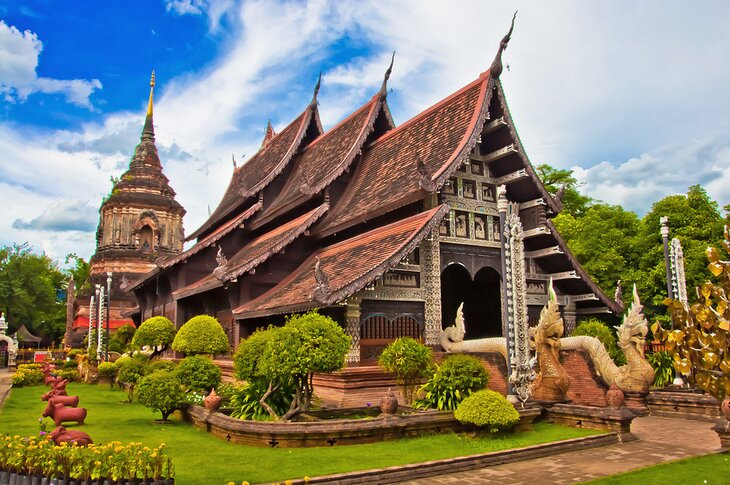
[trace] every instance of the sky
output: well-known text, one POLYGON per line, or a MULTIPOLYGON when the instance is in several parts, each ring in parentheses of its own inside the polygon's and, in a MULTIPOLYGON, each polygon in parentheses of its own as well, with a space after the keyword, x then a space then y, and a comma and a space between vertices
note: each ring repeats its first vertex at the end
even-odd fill
POLYGON ((319 107, 324 128, 332 127, 377 92, 393 51, 397 52, 387 101, 398 125, 475 79, 491 62, 515 10, 519 10, 512 39, 502 59, 509 66, 501 78, 517 129, 533 165, 542 163, 573 170, 587 195, 643 214, 666 195, 685 193, 689 185, 701 184, 722 207, 730 201, 730 1, 541 1, 393 0, 385 1, 87 0, 0 0, 0 245, 24 242, 60 261, 69 253, 91 257, 101 199, 111 191, 110 177, 124 173, 141 132, 149 90, 150 72, 155 69, 155 131, 164 171, 187 213, 184 223, 187 234, 196 229, 218 203, 233 173, 232 154, 241 165, 258 150, 268 119, 279 131, 308 105, 320 70, 323 76, 319 107))

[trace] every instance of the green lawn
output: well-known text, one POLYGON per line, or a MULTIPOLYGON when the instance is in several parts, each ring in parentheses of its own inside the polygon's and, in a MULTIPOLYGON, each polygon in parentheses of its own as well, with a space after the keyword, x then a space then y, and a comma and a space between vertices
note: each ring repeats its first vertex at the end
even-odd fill
POLYGON ((679 460, 663 464, 648 467, 635 471, 607 477, 587 482, 592 485, 636 484, 651 485, 681 484, 686 485, 722 485, 730 483, 730 454, 726 452, 679 460))
MULTIPOLYGON (((319 448, 275 449, 237 445, 218 439, 175 418, 172 423, 163 425, 152 423, 159 415, 139 404, 120 404, 127 397, 125 392, 93 385, 69 384, 67 393, 80 396, 80 406, 88 408, 87 422, 80 429, 88 433, 96 443, 104 443, 112 440, 141 442, 148 446, 157 446, 164 441, 177 469, 176 482, 182 485, 193 484, 227 484, 230 480, 239 484, 244 480, 255 482, 273 481, 413 463, 526 446, 595 434, 600 431, 565 427, 543 423, 536 424, 534 432, 524 432, 504 437, 474 439, 452 434, 445 434, 371 444, 319 448)), ((38 422, 45 405, 39 397, 47 388, 39 386, 12 390, 0 414, 0 432, 24 435, 36 435, 39 431, 38 422)))

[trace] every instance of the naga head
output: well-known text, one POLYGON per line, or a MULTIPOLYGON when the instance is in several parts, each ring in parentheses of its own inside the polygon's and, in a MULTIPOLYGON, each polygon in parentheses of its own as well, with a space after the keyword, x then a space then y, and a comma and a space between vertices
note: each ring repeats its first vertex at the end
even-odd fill
POLYGON ((619 346, 623 349, 627 349, 633 343, 641 355, 643 354, 645 339, 648 332, 648 323, 643 313, 643 310, 635 284, 633 285, 633 300, 628 312, 625 316, 621 325, 617 327, 617 333, 619 346))
POLYGON ((553 286, 551 278, 548 285, 548 301, 541 311, 539 321, 534 333, 535 345, 546 344, 555 346, 564 333, 564 323, 559 311, 559 306, 553 286))

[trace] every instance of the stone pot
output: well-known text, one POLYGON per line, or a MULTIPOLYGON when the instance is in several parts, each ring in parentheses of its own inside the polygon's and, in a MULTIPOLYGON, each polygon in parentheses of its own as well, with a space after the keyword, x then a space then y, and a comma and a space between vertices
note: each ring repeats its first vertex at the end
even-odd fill
POLYGON ((720 407, 722 415, 724 416, 725 420, 730 421, 730 398, 725 398, 722 402, 720 407))
POLYGON ((209 412, 213 412, 217 411, 220 406, 222 402, 222 397, 217 394, 214 388, 209 395, 204 398, 204 406, 209 412))
POLYGON ((606 393, 606 401, 609 407, 614 409, 618 409, 623 406, 625 397, 623 391, 613 384, 606 393))
POLYGON ((397 411, 398 405, 398 401, 396 397, 389 388, 386 394, 381 400, 380 403, 380 409, 383 414, 393 415, 397 411))

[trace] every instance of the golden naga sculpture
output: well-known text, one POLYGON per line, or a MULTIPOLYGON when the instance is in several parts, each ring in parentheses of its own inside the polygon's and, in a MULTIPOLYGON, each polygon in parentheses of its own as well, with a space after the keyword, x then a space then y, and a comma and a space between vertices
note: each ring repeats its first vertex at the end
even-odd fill
POLYGON ((570 386, 570 378, 560 362, 559 357, 560 340, 564 332, 564 323, 559 311, 559 306, 551 278, 548 287, 548 301, 541 311, 539 321, 532 334, 533 339, 531 343, 535 348, 539 370, 533 385, 533 396, 539 399, 554 401, 562 401, 566 399, 567 392, 570 386))
POLYGON ((627 359, 627 364, 620 367, 616 366, 602 343, 596 337, 580 336, 563 338, 560 342, 560 350, 580 349, 585 350, 589 355, 599 376, 608 386, 615 385, 623 390, 647 392, 654 379, 654 370, 644 356, 644 350, 645 338, 648 332, 648 323, 642 312, 643 308, 640 302, 635 284, 633 290, 633 301, 630 308, 621 325, 617 327, 618 343, 627 359))

